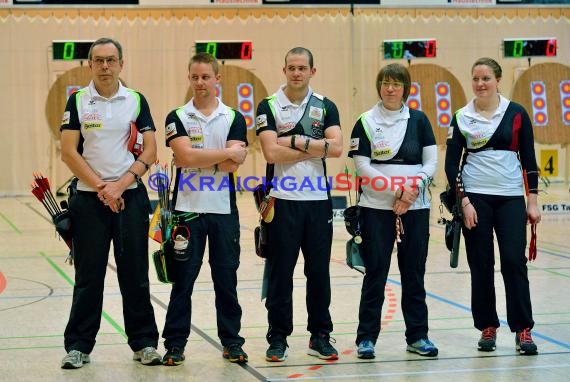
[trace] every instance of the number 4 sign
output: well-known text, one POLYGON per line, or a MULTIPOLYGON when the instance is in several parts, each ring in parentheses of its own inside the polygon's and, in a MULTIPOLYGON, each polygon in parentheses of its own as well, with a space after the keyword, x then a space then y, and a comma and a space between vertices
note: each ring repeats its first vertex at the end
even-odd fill
POLYGON ((549 177, 558 177, 558 150, 540 150, 540 167, 543 174, 549 177))

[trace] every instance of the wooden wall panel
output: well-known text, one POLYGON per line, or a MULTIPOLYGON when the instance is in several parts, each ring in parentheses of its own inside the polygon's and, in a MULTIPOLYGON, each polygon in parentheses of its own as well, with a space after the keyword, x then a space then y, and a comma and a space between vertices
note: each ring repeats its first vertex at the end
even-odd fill
POLYGON ((431 122, 435 137, 438 145, 445 145, 448 132, 447 128, 439 126, 437 118, 435 85, 439 82, 445 82, 449 83, 450 89, 451 107, 452 113, 466 104, 466 98, 465 93, 460 83, 454 75, 448 70, 438 65, 430 64, 414 64, 409 67, 410 74, 413 82, 419 82, 421 87, 421 95, 422 109, 426 114, 431 122))
POLYGON ((559 87, 561 80, 570 80, 570 66, 554 63, 542 63, 532 66, 523 73, 515 83, 512 94, 512 100, 523 105, 533 121, 531 94, 531 89, 530 85, 532 81, 540 81, 544 82, 546 89, 546 99, 548 114, 548 122, 546 126, 537 126, 533 124, 535 141, 545 144, 566 144, 570 143, 570 126, 563 123, 562 118, 562 106, 559 87))

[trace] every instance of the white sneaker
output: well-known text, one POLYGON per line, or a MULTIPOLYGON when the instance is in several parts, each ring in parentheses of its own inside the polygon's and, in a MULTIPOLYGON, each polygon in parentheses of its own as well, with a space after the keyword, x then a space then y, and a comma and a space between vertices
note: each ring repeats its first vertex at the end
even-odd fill
POLYGON ((142 349, 133 353, 133 361, 140 361, 141 364, 150 366, 154 365, 158 365, 162 364, 162 358, 157 352, 155 348, 150 346, 142 349))
POLYGON ((77 350, 71 350, 63 359, 61 364, 61 368, 66 369, 75 369, 80 368, 86 363, 90 363, 90 358, 89 354, 83 353, 77 350))

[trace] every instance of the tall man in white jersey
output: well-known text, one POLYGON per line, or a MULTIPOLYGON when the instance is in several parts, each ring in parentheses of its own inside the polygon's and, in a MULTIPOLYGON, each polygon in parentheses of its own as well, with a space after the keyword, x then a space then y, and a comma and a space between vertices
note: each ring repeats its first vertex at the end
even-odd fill
POLYGON ((147 101, 142 94, 123 86, 119 79, 123 64, 122 47, 115 39, 101 38, 94 42, 90 49, 88 56, 92 79, 88 86, 69 97, 61 126, 62 159, 77 178, 77 192, 72 195, 69 202, 73 233, 73 251, 75 271, 75 282, 70 316, 64 335, 65 348, 68 353, 62 361, 62 369, 77 369, 90 362, 90 356, 101 321, 104 283, 110 246, 112 241, 120 290, 123 298, 123 313, 128 344, 134 352, 133 359, 147 365, 161 365, 161 356, 157 354, 158 332, 150 299, 148 272, 148 234, 150 204, 146 190, 140 178, 156 159, 155 129, 147 101), (128 144, 133 122, 142 135, 144 151, 138 156, 129 151, 128 144))
POLYGON ((281 86, 275 94, 261 101, 257 109, 256 130, 268 166, 273 166, 274 180, 270 195, 275 199, 273 220, 267 224, 267 237, 270 248, 268 256, 268 290, 266 304, 269 326, 266 338, 269 344, 265 359, 274 362, 285 361, 288 351, 287 338, 293 331, 293 306, 292 299, 294 269, 301 249, 305 260, 304 272, 307 278, 306 300, 308 315, 307 330, 311 333, 308 354, 324 359, 338 359, 338 351, 329 343, 333 326, 329 310, 331 295, 329 269, 332 239, 332 204, 326 180, 326 157, 339 157, 342 153, 342 137, 338 110, 332 101, 314 92, 308 84, 316 72, 311 51, 298 46, 286 53, 283 71, 287 83, 281 86), (284 177, 295 180, 297 187, 281 187, 284 177))

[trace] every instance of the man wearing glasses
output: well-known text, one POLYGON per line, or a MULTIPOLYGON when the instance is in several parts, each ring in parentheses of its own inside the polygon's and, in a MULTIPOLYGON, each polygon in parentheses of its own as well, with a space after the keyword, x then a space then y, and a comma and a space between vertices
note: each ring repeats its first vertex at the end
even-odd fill
POLYGON ((75 268, 75 282, 70 316, 64 335, 64 345, 67 353, 60 366, 65 369, 77 369, 90 362, 90 356, 101 321, 105 275, 111 241, 113 246, 119 285, 123 299, 123 313, 128 343, 134 353, 133 359, 145 365, 161 365, 161 356, 157 354, 158 332, 150 299, 148 272, 148 252, 149 200, 145 187, 140 178, 156 160, 155 128, 148 104, 143 95, 122 85, 119 75, 123 67, 122 47, 116 40, 102 37, 93 43, 88 55, 92 78, 88 86, 69 97, 62 120, 61 137, 62 159, 77 178, 77 191, 71 193, 69 202, 73 231, 73 260, 75 268), (128 145, 132 124, 142 134, 144 151, 137 156, 129 150, 128 145))

